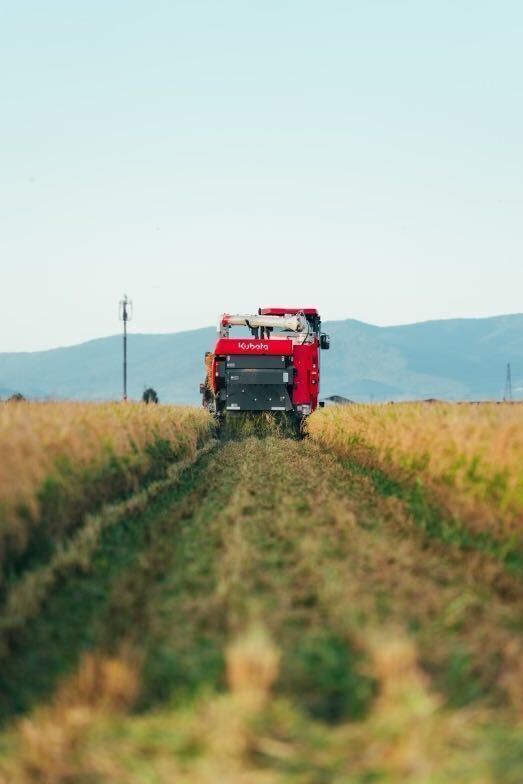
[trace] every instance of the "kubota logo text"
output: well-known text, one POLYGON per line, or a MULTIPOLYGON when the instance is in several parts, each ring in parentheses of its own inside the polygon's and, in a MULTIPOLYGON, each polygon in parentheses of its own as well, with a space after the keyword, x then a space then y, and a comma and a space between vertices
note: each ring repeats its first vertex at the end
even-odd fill
POLYGON ((270 350, 268 344, 249 342, 239 342, 238 345, 239 349, 244 350, 266 351, 270 350))

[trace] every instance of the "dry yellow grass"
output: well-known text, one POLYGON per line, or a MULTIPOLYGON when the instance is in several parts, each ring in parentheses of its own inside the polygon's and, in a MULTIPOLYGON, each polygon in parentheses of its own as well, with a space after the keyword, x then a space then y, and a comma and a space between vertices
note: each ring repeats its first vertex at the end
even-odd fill
POLYGON ((58 538, 74 526, 85 512, 97 507, 102 502, 132 490, 161 463, 195 454, 198 446, 212 434, 211 418, 202 410, 186 407, 112 403, 96 404, 82 403, 25 403, 17 405, 0 404, 0 442, 2 449, 0 468, 0 564, 9 556, 21 554, 40 523, 49 535, 58 538))
POLYGON ((314 414, 308 422, 308 433, 316 441, 340 455, 354 460, 365 466, 379 468, 400 479, 421 483, 445 511, 465 521, 476 530, 486 530, 501 537, 521 531, 523 526, 523 410, 519 406, 490 404, 470 405, 413 403, 393 405, 355 405, 325 409, 314 414))

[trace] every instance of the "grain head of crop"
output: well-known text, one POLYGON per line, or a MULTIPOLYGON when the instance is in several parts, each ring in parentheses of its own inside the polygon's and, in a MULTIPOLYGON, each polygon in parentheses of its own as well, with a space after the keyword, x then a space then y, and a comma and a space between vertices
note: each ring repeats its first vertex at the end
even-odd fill
POLYGON ((272 686, 277 679, 279 671, 280 653, 272 641, 266 629, 259 625, 253 625, 243 634, 237 637, 229 646, 226 651, 227 682, 232 693, 260 703, 266 699, 272 686))
POLYGON ((75 673, 63 682, 49 706, 38 708, 31 717, 19 721, 17 741, 20 745, 18 758, 10 781, 23 783, 30 782, 64 782, 76 780, 81 776, 83 764, 77 758, 77 751, 85 742, 91 727, 102 718, 126 712, 134 704, 139 688, 139 679, 136 665, 129 653, 125 652, 121 657, 107 657, 97 654, 86 654, 75 673))

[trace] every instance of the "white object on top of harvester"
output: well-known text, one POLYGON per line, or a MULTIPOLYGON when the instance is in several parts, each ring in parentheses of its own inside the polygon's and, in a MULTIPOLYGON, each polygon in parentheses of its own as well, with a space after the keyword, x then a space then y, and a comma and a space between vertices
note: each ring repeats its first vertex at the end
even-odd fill
POLYGON ((227 336, 230 326, 246 326, 252 329, 263 328, 275 328, 287 330, 300 333, 307 332, 309 327, 306 317, 302 312, 294 315, 278 316, 252 314, 254 315, 242 314, 224 314, 221 319, 219 325, 219 331, 223 336, 227 336))

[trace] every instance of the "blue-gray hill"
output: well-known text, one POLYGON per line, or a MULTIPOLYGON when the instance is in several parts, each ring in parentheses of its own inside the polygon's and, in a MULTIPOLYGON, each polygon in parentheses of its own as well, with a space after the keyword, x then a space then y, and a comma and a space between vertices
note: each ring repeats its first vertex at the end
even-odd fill
MULTIPOLYGON (((337 394, 356 400, 395 400, 420 398, 465 399, 499 399, 503 393, 506 362, 511 362, 515 398, 522 398, 523 376, 523 313, 489 318, 444 320, 390 327, 379 327, 353 320, 325 322, 323 327, 331 336, 331 350, 322 354, 322 396, 337 394)), ((0 354, 0 387, 4 393, 15 390, 27 396, 95 400, 118 398, 121 393, 121 336, 115 335, 74 346, 44 351, 0 354)), ((203 354, 212 347, 215 337, 215 328, 210 327, 173 334, 130 334, 129 339, 129 397, 140 398, 145 385, 155 387, 162 401, 194 403, 198 401, 198 387, 203 375, 203 354)))

